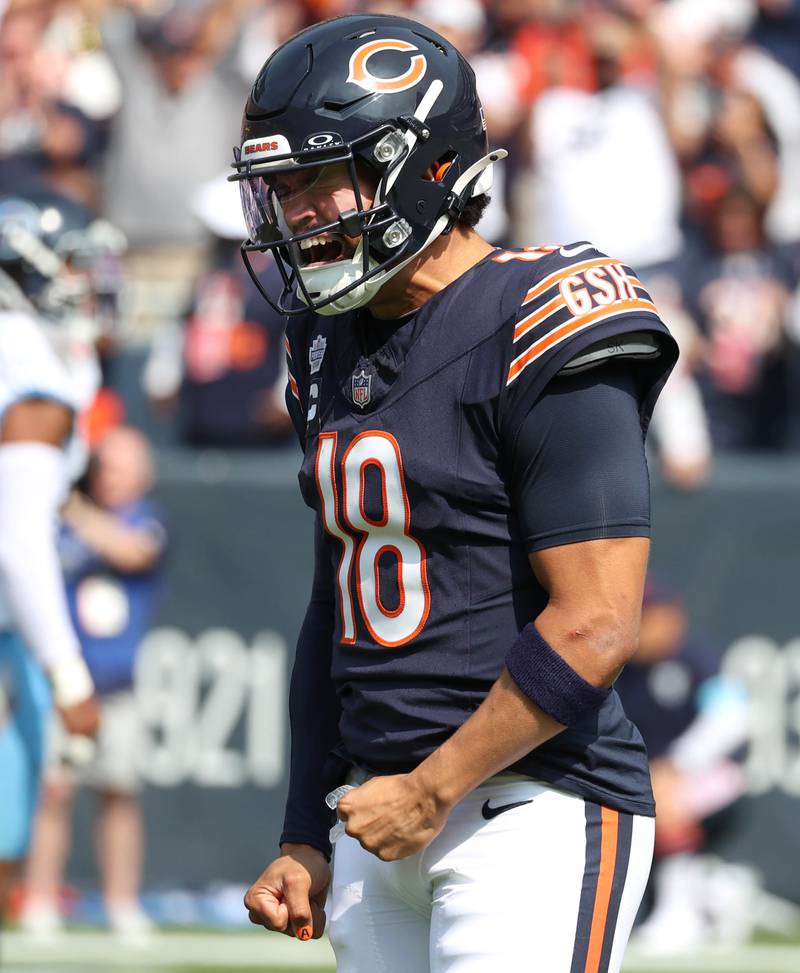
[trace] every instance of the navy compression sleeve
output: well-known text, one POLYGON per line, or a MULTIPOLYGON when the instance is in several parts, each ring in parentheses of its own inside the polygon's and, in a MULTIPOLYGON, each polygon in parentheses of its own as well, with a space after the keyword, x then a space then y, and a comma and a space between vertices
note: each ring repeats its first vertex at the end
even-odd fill
POLYGON ((309 844, 330 857, 328 833, 332 823, 331 813, 324 803, 325 789, 323 769, 329 754, 339 740, 340 703, 330 676, 334 621, 334 595, 330 558, 321 526, 318 522, 315 529, 315 570, 311 598, 298 639, 290 687, 289 706, 291 733, 291 761, 289 786, 283 830, 280 842, 309 844))
POLYGON ((528 552, 575 542, 606 537, 650 536, 649 484, 634 362, 611 361, 576 375, 555 377, 524 419, 513 448, 511 473, 516 513, 528 552))

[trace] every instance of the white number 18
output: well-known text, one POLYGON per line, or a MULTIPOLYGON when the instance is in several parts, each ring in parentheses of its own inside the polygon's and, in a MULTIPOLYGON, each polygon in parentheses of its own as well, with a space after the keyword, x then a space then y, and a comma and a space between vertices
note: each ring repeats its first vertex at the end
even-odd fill
POLYGON ((430 608, 430 595, 426 571, 426 553, 421 543, 410 534, 410 509, 399 446, 394 437, 385 432, 368 431, 354 437, 341 460, 341 501, 338 494, 336 460, 337 433, 322 433, 319 437, 315 471, 323 523, 327 532, 342 543, 342 553, 336 573, 342 620, 342 642, 352 644, 356 639, 355 602, 351 585, 354 578, 358 604, 368 632, 381 646, 392 647, 403 645, 417 636, 426 622, 430 608), (396 559, 398 602, 395 608, 388 609, 381 598, 379 564, 386 551, 396 559), (364 507, 365 475, 368 466, 374 466, 380 476, 382 499, 381 519, 370 519, 364 507))

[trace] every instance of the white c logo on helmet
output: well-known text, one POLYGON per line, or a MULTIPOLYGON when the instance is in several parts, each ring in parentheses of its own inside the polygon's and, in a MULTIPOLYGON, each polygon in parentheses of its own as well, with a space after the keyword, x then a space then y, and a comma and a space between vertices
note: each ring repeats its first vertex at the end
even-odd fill
POLYGON ((378 93, 395 93, 406 90, 416 85, 423 77, 427 68, 425 55, 419 54, 410 57, 410 66, 403 74, 390 78, 380 78, 373 75, 366 64, 372 56, 380 52, 387 51, 409 52, 419 50, 413 44, 397 39, 380 39, 368 42, 359 47, 351 56, 347 81, 357 84, 366 91, 378 93))

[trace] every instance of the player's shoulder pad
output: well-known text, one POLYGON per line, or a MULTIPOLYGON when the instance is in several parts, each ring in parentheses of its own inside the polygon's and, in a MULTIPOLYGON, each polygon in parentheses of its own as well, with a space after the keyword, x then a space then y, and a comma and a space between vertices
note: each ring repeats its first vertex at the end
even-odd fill
POLYGON ((638 332, 641 347, 662 341, 671 345, 668 357, 674 358, 672 341, 647 290, 631 268, 622 262, 603 253, 590 243, 583 241, 565 246, 541 248, 535 251, 508 252, 507 260, 525 260, 525 253, 542 255, 530 262, 532 272, 515 319, 513 331, 508 337, 511 345, 504 382, 509 389, 518 384, 542 384, 571 361, 591 349, 605 347, 610 355, 615 351, 614 336, 638 332))

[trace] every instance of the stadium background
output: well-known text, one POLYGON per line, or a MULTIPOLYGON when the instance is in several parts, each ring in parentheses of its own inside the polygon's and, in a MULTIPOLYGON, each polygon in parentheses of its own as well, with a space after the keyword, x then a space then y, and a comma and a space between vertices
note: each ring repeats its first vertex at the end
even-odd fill
MULTIPOLYGON (((119 281, 119 320, 102 345, 105 389, 87 423, 94 433, 122 419, 144 429, 158 449, 158 496, 169 520, 171 539, 166 592, 156 627, 141 650, 138 691, 147 723, 145 904, 166 926, 225 927, 241 923, 240 892, 272 855, 282 813, 287 751, 285 705, 293 645, 310 579, 310 525, 296 490, 297 453, 280 406, 283 385, 279 325, 243 295, 232 249, 239 230, 236 195, 222 181, 249 82, 275 45, 308 22, 358 9, 411 14, 450 35, 473 59, 493 141, 512 149, 485 226, 489 238, 509 246, 589 238, 640 269, 682 344, 685 365, 653 428, 653 567, 685 598, 694 625, 726 648, 725 664, 751 693, 746 799, 719 855, 756 866, 778 910, 800 899, 797 822, 800 805, 800 633, 796 598, 800 407, 796 387, 800 314, 800 4, 795 0, 479 0, 357 3, 344 0, 130 0, 10 0, 0 30, 0 193, 15 195, 44 184, 92 208, 122 229, 129 242, 119 281)), ((289 946, 233 937, 228 948, 168 938, 151 953, 114 958, 131 967, 190 964, 225 967, 303 962, 289 946)), ((80 803, 67 889, 78 926, 97 920, 90 806, 80 803)), ((647 969, 800 970, 799 953, 761 946, 647 969)), ((112 960, 79 935, 49 955, 25 948, 11 936, 7 958, 12 965, 105 967, 112 960)))

